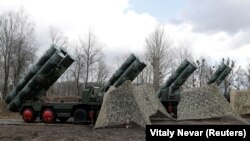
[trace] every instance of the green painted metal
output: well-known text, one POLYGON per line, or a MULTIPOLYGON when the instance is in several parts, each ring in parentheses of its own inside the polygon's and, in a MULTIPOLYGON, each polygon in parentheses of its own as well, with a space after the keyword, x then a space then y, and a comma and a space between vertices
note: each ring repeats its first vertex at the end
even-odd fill
POLYGON ((120 67, 112 76, 107 83, 103 86, 101 90, 102 92, 106 92, 109 88, 109 87, 115 83, 115 82, 126 70, 134 61, 135 60, 137 59, 134 54, 131 54, 126 60, 120 67))
POLYGON ((197 69, 196 66, 190 63, 179 75, 176 79, 172 84, 170 87, 170 93, 174 93, 178 90, 180 89, 180 88, 186 81, 193 72, 197 69))
POLYGON ((21 105, 27 101, 31 101, 34 100, 39 99, 40 96, 44 95, 49 88, 65 71, 74 61, 74 59, 68 54, 64 50, 58 49, 57 49, 49 59, 43 65, 37 72, 28 82, 16 95, 10 102, 8 106, 9 110, 15 112, 17 112, 21 105))
POLYGON ((120 67, 112 76, 108 81, 101 89, 101 93, 105 93, 109 88, 112 85, 116 87, 120 86, 122 84, 127 80, 129 80, 133 81, 138 75, 146 66, 146 64, 142 62, 133 54, 132 53, 120 67))
POLYGON ((216 83, 218 87, 220 85, 225 78, 229 75, 232 70, 230 67, 223 63, 222 63, 212 76, 207 83, 207 84, 211 84, 216 83))
POLYGON ((57 63, 57 67, 48 75, 45 75, 43 79, 47 82, 42 84, 45 84, 43 85, 41 90, 37 93, 34 96, 33 94, 31 99, 37 99, 35 98, 40 97, 46 94, 46 93, 50 87, 51 86, 56 82, 59 78, 67 69, 74 61, 73 57, 69 56, 71 55, 66 54, 66 55, 58 65, 57 63))
POLYGON ((130 80, 133 81, 138 75, 146 66, 144 63, 140 62, 140 60, 136 59, 124 72, 114 84, 115 87, 117 87, 123 84, 126 80, 130 80))
POLYGON ((180 88, 185 82, 189 77, 197 68, 194 64, 190 63, 188 60, 184 60, 181 64, 176 70, 170 77, 166 82, 156 93, 157 97, 161 99, 161 101, 165 101, 178 100, 178 96, 179 94, 178 92, 180 88))
POLYGON ((103 99, 104 93, 108 90, 110 86, 118 87, 124 83, 127 80, 133 81, 138 75, 146 66, 143 62, 142 62, 133 54, 131 54, 124 62, 119 68, 112 76, 104 85, 103 87, 99 88, 93 87, 89 88, 85 88, 82 92, 82 100, 80 100, 84 103, 94 102, 101 103, 103 99))
POLYGON ((13 90, 6 96, 5 101, 8 105, 14 97, 19 93, 19 91, 23 89, 23 88, 30 80, 41 68, 58 49, 59 51, 59 48, 54 45, 52 45, 45 53, 37 62, 31 69, 24 77, 25 78, 22 78, 13 90))
POLYGON ((171 86, 171 85, 183 71, 190 63, 189 61, 185 59, 176 70, 170 77, 163 86, 165 88, 167 88, 171 86))

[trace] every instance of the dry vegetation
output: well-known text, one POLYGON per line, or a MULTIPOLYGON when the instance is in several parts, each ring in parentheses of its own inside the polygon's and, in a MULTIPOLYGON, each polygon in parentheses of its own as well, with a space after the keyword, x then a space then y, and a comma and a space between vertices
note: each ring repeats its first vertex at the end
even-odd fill
POLYGON ((20 113, 15 113, 11 112, 7 109, 7 105, 3 102, 5 101, 0 101, 0 119, 19 119, 22 117, 18 114, 20 113))

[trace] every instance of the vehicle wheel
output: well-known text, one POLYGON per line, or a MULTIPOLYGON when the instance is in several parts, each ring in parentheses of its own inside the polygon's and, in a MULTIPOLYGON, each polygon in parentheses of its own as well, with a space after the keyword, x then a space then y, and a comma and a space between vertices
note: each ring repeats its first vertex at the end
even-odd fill
POLYGON ((45 109, 42 113, 42 121, 45 123, 51 123, 55 122, 56 117, 55 113, 52 109, 48 108, 49 109, 45 109))
POLYGON ((168 104, 167 110, 168 114, 169 112, 170 114, 174 112, 174 108, 172 104, 168 104))
POLYGON ((82 109, 77 109, 74 113, 73 117, 74 115, 74 121, 77 122, 86 122, 87 120, 87 114, 86 110, 82 109))
POLYGON ((63 123, 67 121, 69 118, 67 117, 58 117, 58 120, 63 123))
POLYGON ((27 123, 31 123, 35 121, 36 117, 35 112, 34 113, 33 109, 29 108, 25 108, 22 113, 22 117, 25 122, 27 123))

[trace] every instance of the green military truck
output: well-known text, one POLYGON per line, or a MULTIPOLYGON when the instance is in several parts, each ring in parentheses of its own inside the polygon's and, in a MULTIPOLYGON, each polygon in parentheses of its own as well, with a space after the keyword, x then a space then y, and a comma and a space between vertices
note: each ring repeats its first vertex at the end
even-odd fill
POLYGON ((33 122, 37 119, 39 119, 45 123, 54 123, 57 119, 63 122, 67 121, 70 117, 74 117, 74 122, 81 122, 94 123, 97 118, 101 106, 104 93, 108 90, 111 85, 117 87, 127 80, 133 81, 137 76, 137 75, 147 66, 132 54, 128 58, 114 74, 104 86, 100 88, 98 87, 93 87, 85 88, 82 93, 82 98, 77 102, 42 102, 39 98, 42 96, 46 95, 47 90, 50 88, 74 61, 73 57, 67 53, 64 49, 56 47, 55 45, 52 45, 25 76, 7 96, 5 99, 5 101, 8 105, 9 110, 13 112, 19 112, 25 122, 33 122))
MULTIPOLYGON (((184 60, 181 64, 176 70, 169 78, 166 82, 156 93, 156 94, 168 112, 169 113, 174 117, 177 117, 177 107, 180 99, 180 95, 181 87, 189 77, 197 68, 195 64, 191 63, 187 60, 184 60)), ((230 73, 232 69, 228 66, 223 63, 222 63, 215 72, 212 76, 207 83, 208 84, 213 84, 215 83, 218 87, 222 82, 230 73)), ((228 95, 225 94, 225 96, 228 100, 228 95)))
POLYGON ((168 112, 169 113, 174 117, 176 117, 177 110, 177 106, 179 102, 180 98, 180 89, 181 87, 190 76, 196 69, 197 67, 193 64, 187 60, 184 60, 180 65, 175 71, 163 85, 156 93, 157 97, 159 98, 161 102, 168 112))

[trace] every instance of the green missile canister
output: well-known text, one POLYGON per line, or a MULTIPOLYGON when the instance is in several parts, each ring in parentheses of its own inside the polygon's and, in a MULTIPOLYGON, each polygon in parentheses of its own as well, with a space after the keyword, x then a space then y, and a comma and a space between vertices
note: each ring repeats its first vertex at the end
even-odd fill
POLYGON ((52 45, 45 53, 37 62, 34 66, 32 66, 31 70, 23 77, 25 78, 22 78, 13 90, 6 96, 5 101, 8 105, 11 101, 19 92, 30 80, 40 69, 49 59, 58 49, 59 51, 59 48, 54 45, 52 45))
POLYGON ((127 80, 129 80, 133 81, 138 75, 146 66, 147 65, 141 62, 137 59, 126 69, 126 70, 117 80, 114 84, 115 87, 118 87, 119 86, 127 80))
POLYGON ((126 70, 134 61, 135 59, 136 61, 136 58, 134 54, 131 54, 126 60, 120 67, 112 76, 106 84, 102 87, 101 92, 106 92, 109 88, 110 86, 114 84, 117 80, 126 70))
POLYGON ((56 51, 53 55, 43 66, 35 75, 25 86, 18 94, 9 104, 9 110, 12 111, 17 111, 21 104, 27 100, 31 100, 29 98, 33 95, 37 93, 46 83, 51 76, 51 74, 54 72, 52 71, 57 69, 57 65, 62 61, 65 56, 59 51, 56 51))

